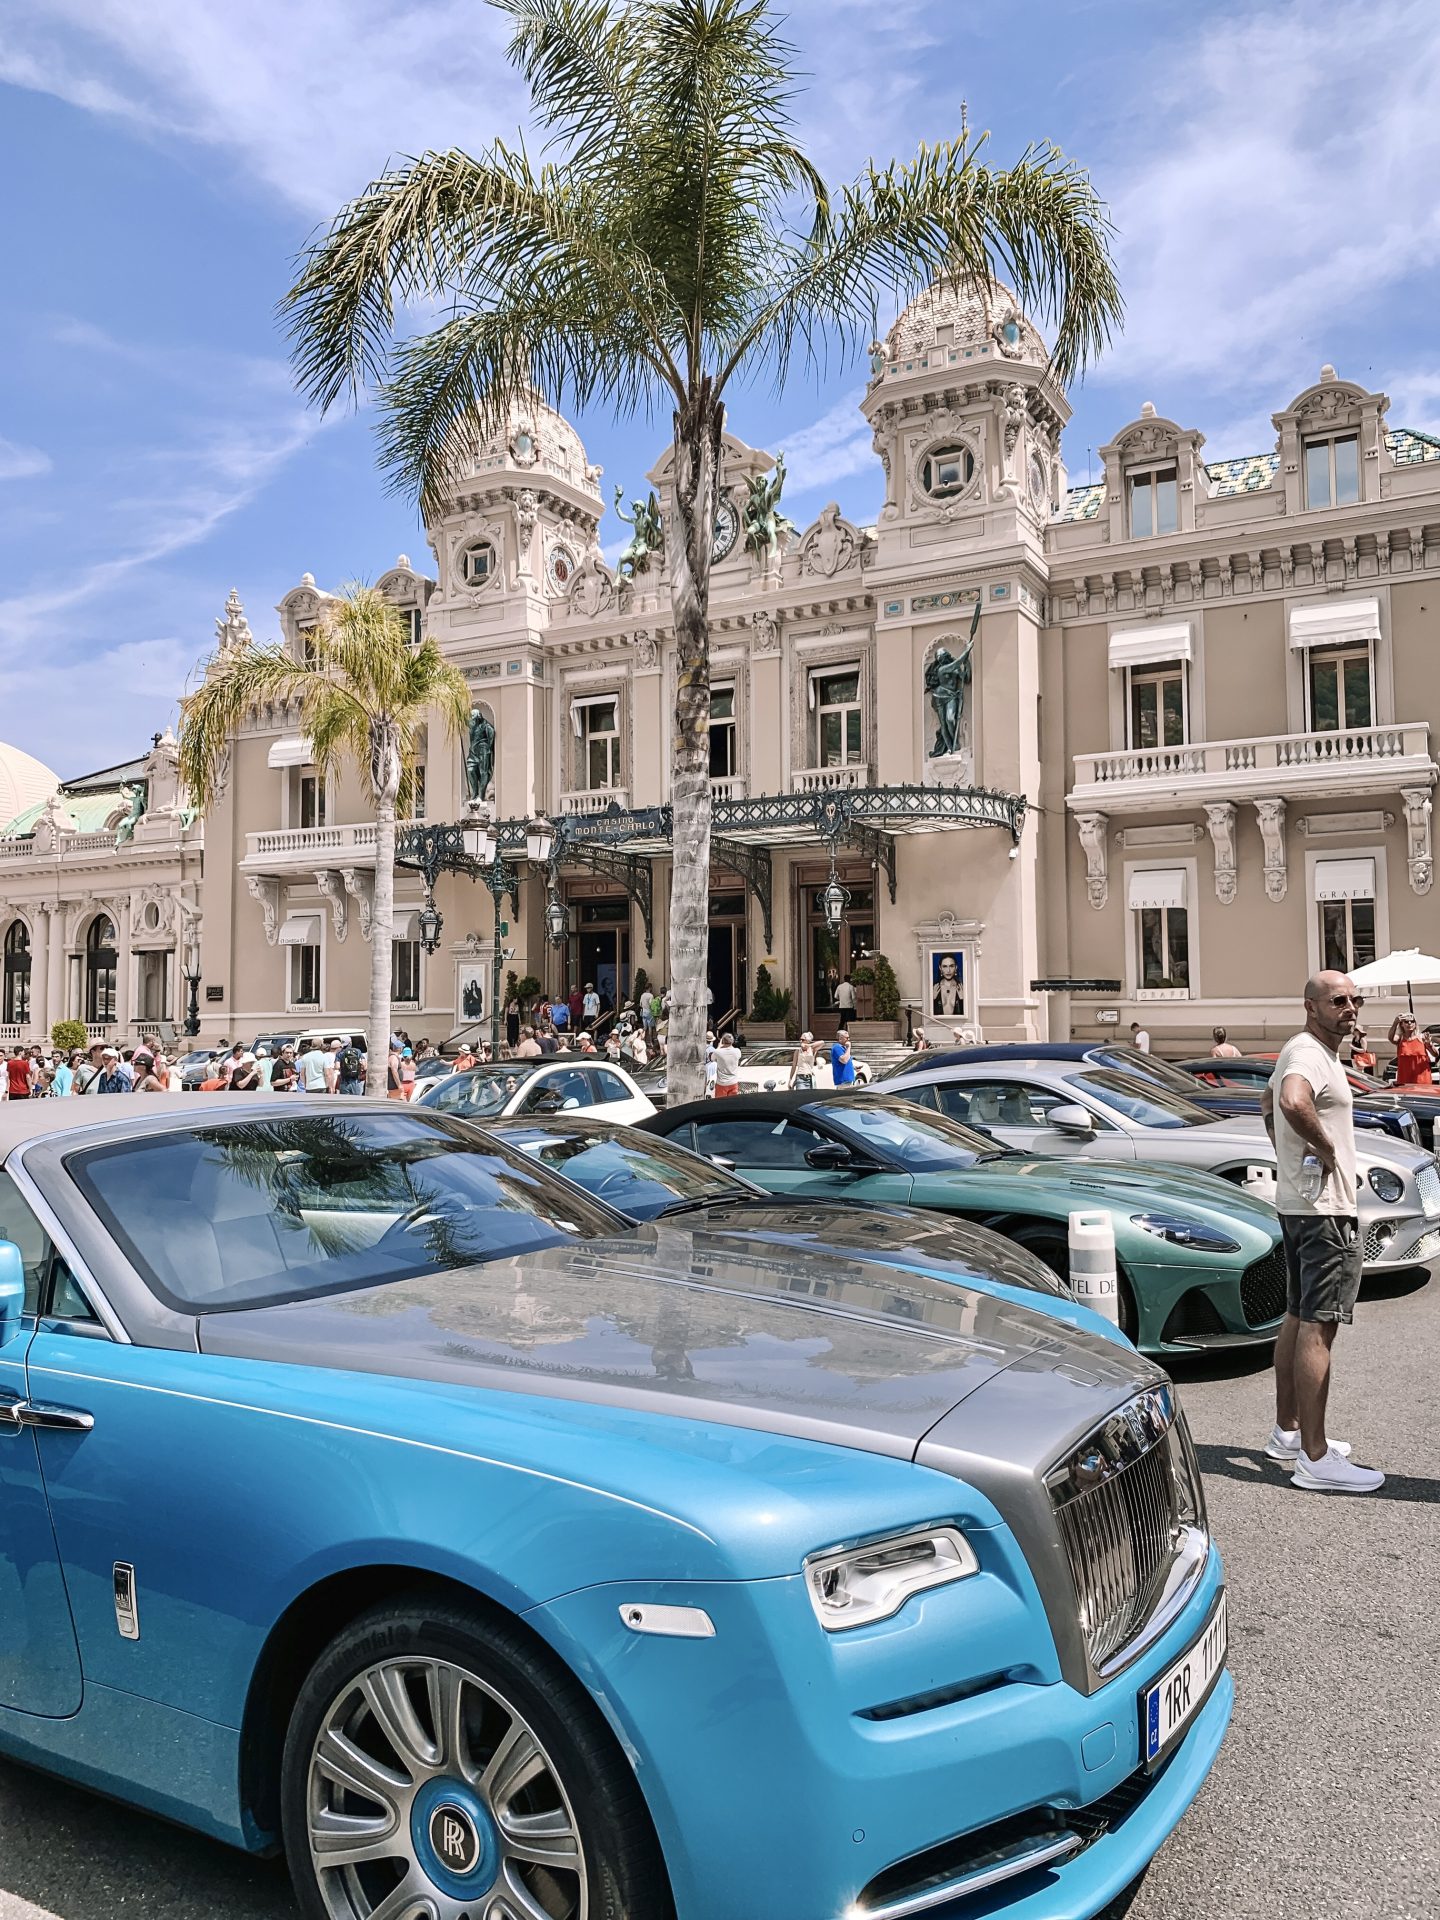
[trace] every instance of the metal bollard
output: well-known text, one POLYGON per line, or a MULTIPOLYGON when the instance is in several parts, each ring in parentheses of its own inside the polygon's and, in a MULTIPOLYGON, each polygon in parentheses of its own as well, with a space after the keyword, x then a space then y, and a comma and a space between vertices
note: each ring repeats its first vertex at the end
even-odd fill
POLYGON ((1119 1299, 1113 1223, 1108 1213, 1096 1210, 1078 1210, 1070 1213, 1068 1234, 1070 1283, 1074 1298, 1119 1326, 1119 1299))

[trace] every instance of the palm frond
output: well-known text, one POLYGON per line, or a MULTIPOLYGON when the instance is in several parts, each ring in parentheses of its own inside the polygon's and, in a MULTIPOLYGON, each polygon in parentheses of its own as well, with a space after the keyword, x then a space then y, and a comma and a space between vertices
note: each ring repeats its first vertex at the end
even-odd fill
POLYGON ((183 703, 179 748, 179 775, 195 806, 202 810, 211 804, 223 783, 232 739, 257 706, 302 701, 319 677, 314 667, 298 661, 278 644, 253 647, 232 656, 210 661, 204 681, 183 703))

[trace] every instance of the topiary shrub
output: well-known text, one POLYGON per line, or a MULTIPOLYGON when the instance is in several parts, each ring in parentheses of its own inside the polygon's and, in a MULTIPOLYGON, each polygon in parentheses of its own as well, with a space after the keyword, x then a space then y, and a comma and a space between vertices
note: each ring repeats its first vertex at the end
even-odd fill
POLYGON ((901 1012, 901 997, 898 979, 887 957, 880 952, 872 955, 871 967, 873 972, 875 1017, 881 1020, 899 1020, 901 1012))
POLYGON ((518 1001, 518 992, 519 982, 517 973, 513 968, 507 971, 504 998, 506 1002, 513 1001, 518 1001))
POLYGON ((538 977, 532 974, 528 974, 519 980, 516 989, 516 995, 523 1010, 542 998, 544 991, 542 983, 538 977))
POLYGON ((637 1006, 641 1003, 642 997, 651 993, 651 983, 646 969, 642 966, 635 971, 631 996, 637 1006))
POLYGON ((762 964, 757 968, 755 989, 751 1007, 751 1019, 761 1023, 785 1021, 791 1010, 792 996, 789 990, 775 989, 768 968, 762 964))
POLYGON ((57 1051, 66 1052, 86 1048, 89 1038, 86 1026, 82 1021, 73 1019, 61 1019, 52 1024, 50 1039, 57 1051))

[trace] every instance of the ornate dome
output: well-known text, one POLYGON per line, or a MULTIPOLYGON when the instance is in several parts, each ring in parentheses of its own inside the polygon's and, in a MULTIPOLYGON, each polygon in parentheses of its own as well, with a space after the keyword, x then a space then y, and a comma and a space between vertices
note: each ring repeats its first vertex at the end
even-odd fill
POLYGON ((941 328, 951 329, 945 343, 961 353, 987 348, 1001 358, 1043 365, 1050 357, 1045 341, 1020 308, 1014 294, 998 281, 987 291, 952 282, 937 282, 908 305, 891 328, 885 340, 887 359, 901 361, 923 355, 941 343, 941 328))
POLYGON ((576 429, 534 389, 512 401, 504 424, 480 440, 467 468, 467 477, 503 469, 552 475, 599 499, 599 469, 590 465, 583 443, 576 429))
POLYGON ((11 823, 20 815, 43 804, 59 787, 58 776, 31 755, 12 745, 0 743, 0 823, 11 823))

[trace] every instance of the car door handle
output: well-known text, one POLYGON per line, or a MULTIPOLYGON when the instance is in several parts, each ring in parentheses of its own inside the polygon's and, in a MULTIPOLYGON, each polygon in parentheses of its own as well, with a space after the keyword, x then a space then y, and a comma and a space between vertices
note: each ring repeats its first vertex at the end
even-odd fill
POLYGON ((94 1427, 94 1418, 90 1413, 72 1408, 22 1401, 9 1409, 16 1424, 23 1427, 74 1432, 90 1432, 94 1427))

